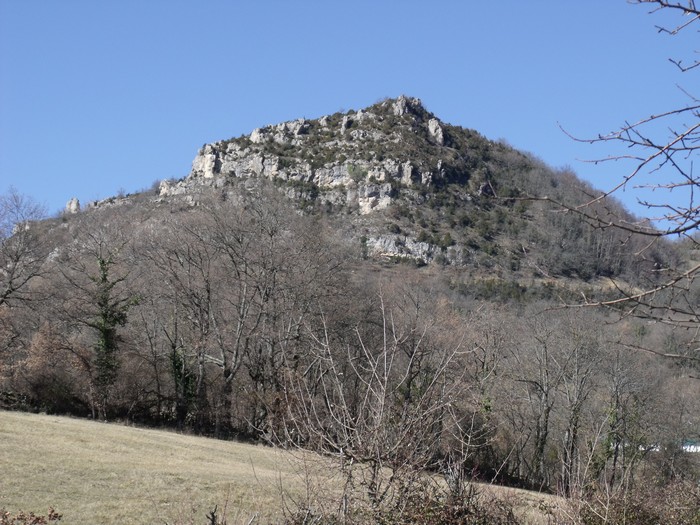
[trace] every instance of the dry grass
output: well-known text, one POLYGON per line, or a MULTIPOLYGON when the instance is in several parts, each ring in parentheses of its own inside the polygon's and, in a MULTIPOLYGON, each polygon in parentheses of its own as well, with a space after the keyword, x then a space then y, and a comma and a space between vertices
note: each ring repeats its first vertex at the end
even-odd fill
MULTIPOLYGON (((219 512, 227 501, 229 523, 246 523, 257 513, 256 523, 270 523, 280 520, 284 508, 283 494, 302 498, 306 487, 300 456, 264 447, 202 438, 168 432, 52 416, 0 411, 0 507, 12 511, 24 510, 44 513, 53 505, 63 516, 62 524, 103 523, 137 524, 160 523, 206 523, 205 514, 218 504, 219 512)), ((317 459, 311 465, 320 465, 317 459)))
MULTIPOLYGON (((255 515, 255 525, 282 522, 285 506, 295 509, 294 501, 311 502, 317 511, 332 511, 336 509, 342 482, 333 476, 334 470, 328 461, 311 454, 292 453, 267 447, 216 440, 158 430, 137 428, 62 417, 0 411, 0 507, 15 512, 22 510, 43 514, 52 506, 64 515, 61 524, 155 524, 186 525, 207 523, 206 514, 218 504, 219 516, 225 504, 228 525, 248 524, 255 515)), ((477 490, 487 497, 494 497, 511 503, 520 519, 529 524, 546 524, 550 521, 544 509, 558 506, 562 502, 559 498, 516 489, 481 485, 477 490)))
POLYGON ((486 497, 497 499, 509 503, 513 507, 516 517, 524 523, 531 525, 548 525, 554 523, 570 523, 570 521, 562 521, 555 519, 555 516, 561 516, 564 511, 568 509, 564 499, 554 495, 524 490, 515 488, 492 485, 479 485, 478 491, 486 497))

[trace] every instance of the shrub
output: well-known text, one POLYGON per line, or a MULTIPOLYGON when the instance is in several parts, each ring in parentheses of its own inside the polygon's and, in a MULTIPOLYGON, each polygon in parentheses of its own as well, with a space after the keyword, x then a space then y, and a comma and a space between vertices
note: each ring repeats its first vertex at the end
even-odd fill
POLYGON ((389 232, 394 234, 398 234, 401 232, 401 228, 396 224, 394 223, 390 223, 388 226, 388 230, 389 232))
POLYGON ((350 525, 370 523, 380 525, 518 525, 522 523, 516 516, 511 504, 503 500, 482 497, 476 490, 466 490, 463 495, 455 496, 435 488, 424 487, 410 496, 398 507, 356 508, 344 515, 314 513, 312 509, 302 508, 287 518, 286 525, 296 525, 309 524, 328 525, 345 524, 350 525))
POLYGON ((353 181, 359 182, 365 179, 367 175, 368 171, 366 168, 359 166, 353 164, 353 165, 348 166, 348 174, 353 181))
POLYGON ((418 235, 417 237, 417 241, 420 242, 431 242, 432 238, 430 234, 426 231, 425 230, 421 230, 418 235))
POLYGON ((8 511, 0 508, 0 525, 45 525, 51 522, 59 522, 63 516, 56 512, 54 508, 49 508, 47 515, 37 515, 32 512, 26 513, 21 511, 14 515, 8 511))
POLYGON ((602 495, 592 498, 583 505, 580 512, 581 522, 585 525, 600 525, 616 523, 627 523, 637 525, 655 525, 661 523, 665 525, 700 525, 700 486, 686 481, 679 481, 663 487, 641 487, 618 494, 609 499, 602 495))

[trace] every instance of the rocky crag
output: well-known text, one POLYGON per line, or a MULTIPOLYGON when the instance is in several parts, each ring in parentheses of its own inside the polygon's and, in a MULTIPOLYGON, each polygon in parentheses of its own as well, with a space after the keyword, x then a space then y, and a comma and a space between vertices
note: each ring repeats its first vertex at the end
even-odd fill
POLYGON ((262 177, 285 183, 298 188, 298 196, 311 191, 320 201, 354 207, 361 215, 387 208, 396 194, 396 187, 430 186, 435 180, 444 178, 447 167, 443 161, 449 148, 443 124, 425 109, 419 100, 402 96, 356 112, 326 116, 317 120, 302 119, 256 129, 248 136, 204 146, 194 160, 190 178, 213 179, 219 177, 262 177), (406 145, 407 134, 415 137, 412 142, 419 143, 425 154, 416 156, 417 149, 407 150, 406 145))
MULTIPOLYGON (((313 120, 300 119, 256 129, 248 135, 203 146, 194 160, 190 174, 181 181, 162 181, 158 189, 159 198, 182 197, 193 203, 193 189, 208 186, 224 190, 236 181, 252 185, 256 179, 267 179, 304 205, 336 210, 358 217, 384 214, 399 202, 420 203, 429 199, 428 194, 451 183, 459 183, 464 187, 460 200, 470 201, 472 197, 492 193, 492 184, 485 175, 488 171, 483 154, 491 144, 476 132, 445 124, 426 109, 419 99, 403 96, 396 99, 385 100, 363 110, 338 113, 313 120)), ((361 237, 369 256, 396 257, 428 262, 441 253, 450 262, 463 258, 462 248, 454 245, 440 247, 444 234, 435 242, 407 224, 403 228, 380 220, 364 220, 361 237)))
MULTIPOLYGON (((384 100, 362 110, 337 113, 312 120, 300 119, 253 130, 250 134, 204 145, 195 157, 190 173, 181 180, 163 180, 147 197, 154 205, 196 206, 204 192, 218 192, 222 199, 267 182, 291 198, 304 213, 322 213, 334 222, 339 234, 358 244, 365 257, 396 262, 451 265, 483 270, 486 275, 518 280, 562 276, 584 278, 640 273, 626 239, 616 239, 616 232, 596 230, 570 214, 554 213, 545 203, 529 197, 547 195, 559 201, 573 203, 588 199, 594 191, 569 171, 553 170, 542 162, 503 143, 488 140, 477 132, 445 123, 427 110, 419 99, 404 96, 384 100)), ((114 197, 85 207, 118 206, 146 198, 145 193, 134 196, 114 197)), ((76 213, 80 206, 73 201, 68 212, 76 213)))

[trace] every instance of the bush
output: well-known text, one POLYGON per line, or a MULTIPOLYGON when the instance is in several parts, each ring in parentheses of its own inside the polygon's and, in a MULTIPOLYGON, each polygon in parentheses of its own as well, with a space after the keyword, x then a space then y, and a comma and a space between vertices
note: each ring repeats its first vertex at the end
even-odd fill
POLYGON ((512 505, 502 500, 482 497, 473 487, 460 496, 449 495, 438 489, 422 487, 427 490, 414 493, 398 507, 356 509, 343 516, 318 514, 307 508, 300 509, 287 518, 286 525, 300 525, 304 524, 331 525, 343 524, 350 525, 368 524, 387 525, 518 525, 522 523, 515 515, 512 505))
POLYGON ((388 230, 389 232, 394 234, 398 234, 401 232, 401 228, 396 224, 394 223, 390 223, 388 226, 388 230))
POLYGON ((686 481, 679 481, 663 487, 641 487, 616 495, 609 499, 601 495, 585 502, 580 512, 581 522, 585 525, 598 525, 623 523, 638 525, 700 525, 700 486, 686 481))
POLYGON ((8 511, 0 508, 0 525, 45 525, 51 522, 59 522, 63 516, 56 512, 54 508, 49 508, 48 512, 46 516, 41 515, 37 515, 32 512, 26 513, 21 511, 14 515, 8 511))
POLYGON ((367 169, 361 166, 356 165, 352 165, 348 166, 348 174, 353 181, 358 182, 365 180, 368 173, 367 169))

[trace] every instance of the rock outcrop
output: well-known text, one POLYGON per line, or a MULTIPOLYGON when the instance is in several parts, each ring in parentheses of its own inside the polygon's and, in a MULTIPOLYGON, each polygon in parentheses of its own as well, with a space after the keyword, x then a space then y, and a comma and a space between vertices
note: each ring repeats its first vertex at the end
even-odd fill
MULTIPOLYGON (((256 129, 248 136, 205 145, 198 153, 192 164, 192 169, 187 179, 191 183, 212 179, 245 178, 253 177, 270 179, 292 188, 291 193, 298 196, 312 191, 318 200, 356 209, 360 214, 368 214, 388 207, 397 193, 397 188, 414 188, 418 186, 429 186, 444 175, 441 165, 446 138, 443 124, 425 109, 419 99, 402 96, 394 100, 386 100, 364 110, 326 116, 316 120, 302 119, 256 129), (433 151, 411 147, 413 142, 431 139, 433 151)), ((178 190, 169 184, 160 188, 160 196, 176 194, 178 190)))
POLYGON ((402 96, 381 101, 365 109, 324 116, 318 119, 300 119, 255 129, 248 135, 204 145, 194 159, 188 176, 178 181, 161 181, 156 189, 158 203, 177 198, 184 205, 194 206, 199 202, 197 195, 203 187, 214 188, 225 198, 235 186, 250 187, 262 180, 270 181, 288 196, 306 206, 310 203, 323 209, 341 210, 363 224, 367 251, 379 257, 395 257, 429 261, 437 255, 434 243, 417 240, 418 228, 395 235, 386 236, 386 219, 381 218, 398 202, 418 204, 430 194, 454 182, 462 188, 477 168, 487 172, 477 161, 488 142, 475 132, 443 123, 416 98, 402 96), (472 157, 469 152, 473 146, 479 149, 472 157))
POLYGON ((65 208, 65 212, 69 214, 75 214, 79 212, 80 212, 80 204, 79 200, 75 197, 72 197, 67 203, 65 208))

